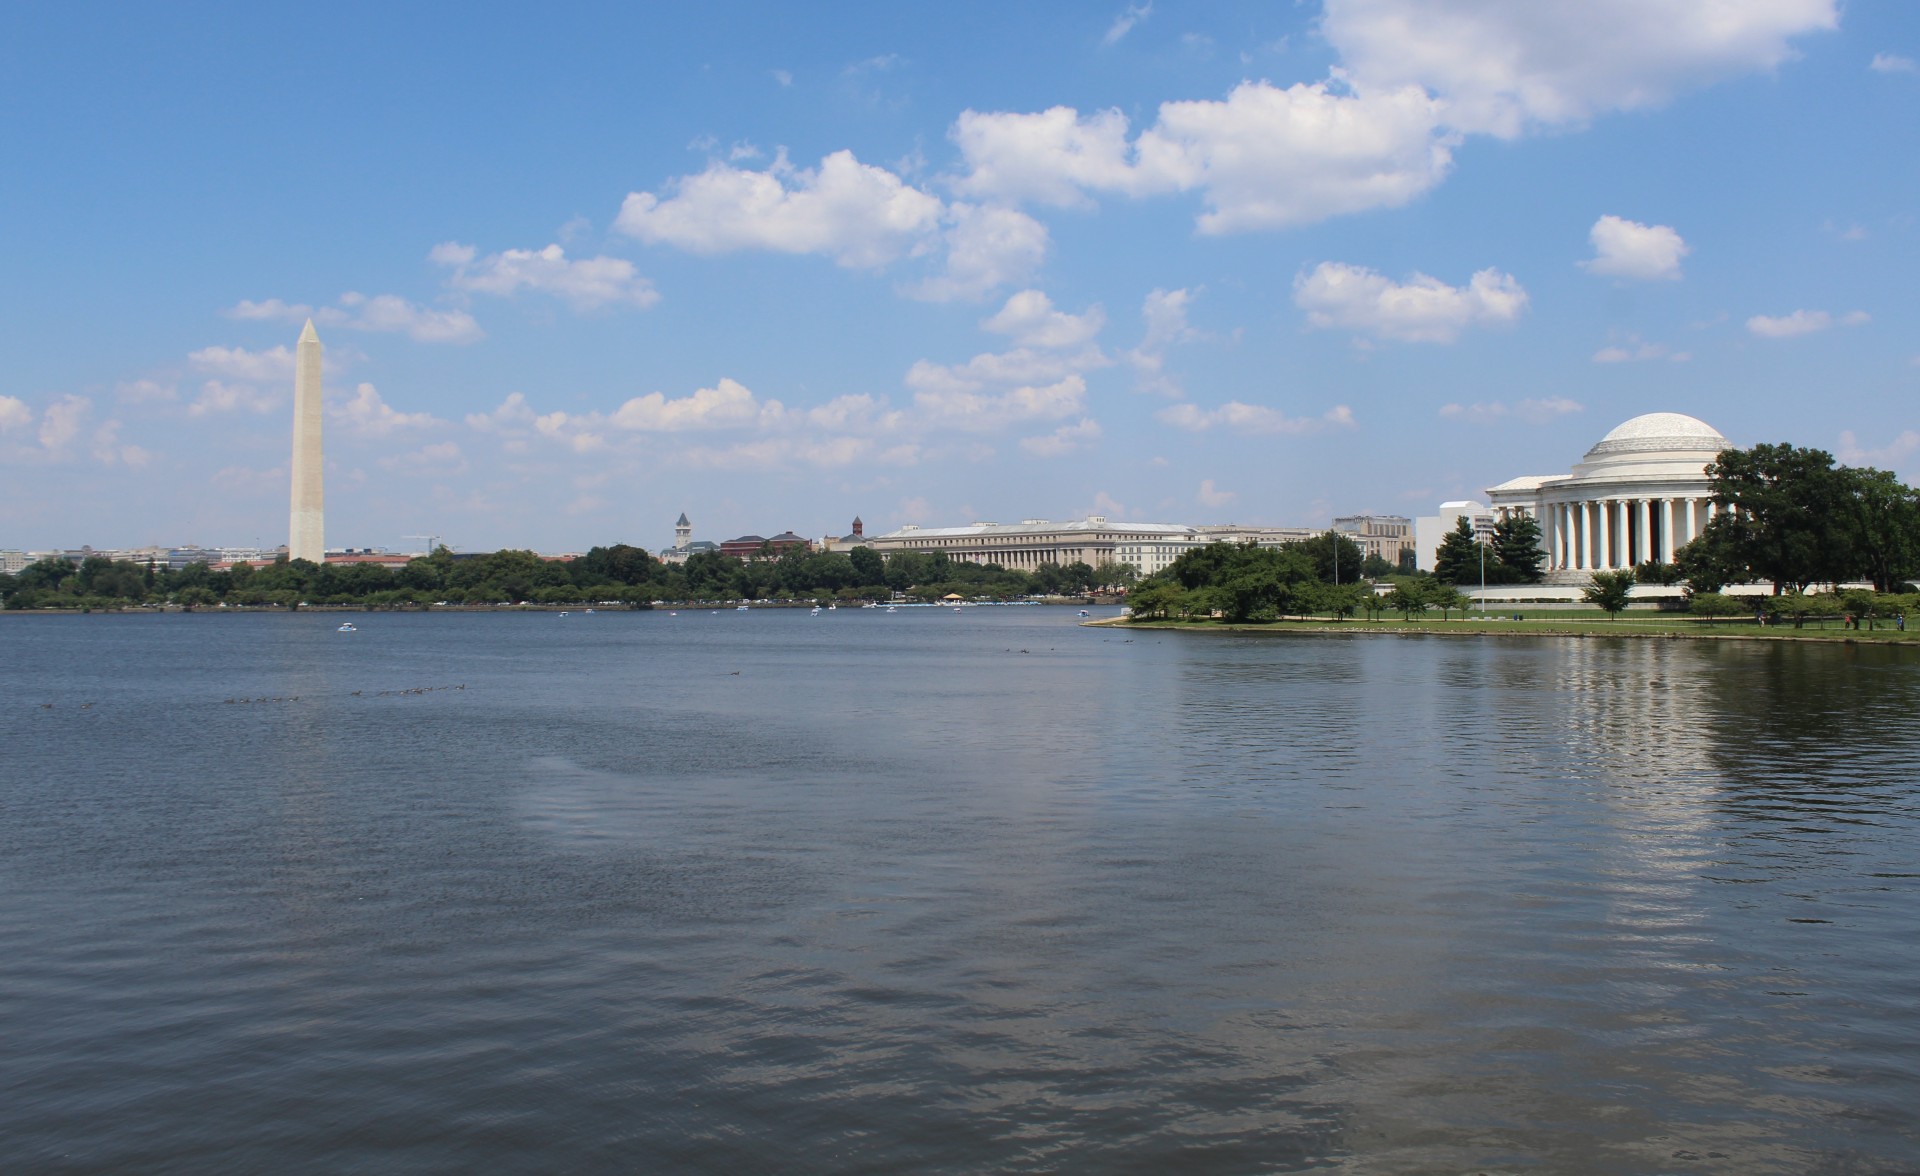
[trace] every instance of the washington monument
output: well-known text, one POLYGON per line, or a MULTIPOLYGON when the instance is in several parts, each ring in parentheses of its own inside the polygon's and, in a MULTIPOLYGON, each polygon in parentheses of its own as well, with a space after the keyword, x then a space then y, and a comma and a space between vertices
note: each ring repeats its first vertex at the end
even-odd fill
POLYGON ((296 355, 293 443, 291 462, 291 497, 289 559, 306 559, 317 564, 325 561, 322 437, 322 368, 323 348, 310 318, 298 339, 296 355))

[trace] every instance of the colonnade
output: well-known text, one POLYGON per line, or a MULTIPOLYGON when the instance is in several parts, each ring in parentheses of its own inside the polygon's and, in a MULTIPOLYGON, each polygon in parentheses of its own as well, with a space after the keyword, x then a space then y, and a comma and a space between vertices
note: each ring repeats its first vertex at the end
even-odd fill
POLYGON ((1671 564, 1676 550, 1698 536, 1719 509, 1709 497, 1610 497, 1575 501, 1542 503, 1539 520, 1550 571, 1627 569, 1652 560, 1671 564))

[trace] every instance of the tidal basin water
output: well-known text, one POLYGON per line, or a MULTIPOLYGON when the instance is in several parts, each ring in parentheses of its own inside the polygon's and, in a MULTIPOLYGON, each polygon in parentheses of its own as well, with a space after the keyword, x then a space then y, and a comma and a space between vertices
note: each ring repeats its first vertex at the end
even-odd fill
POLYGON ((1878 648, 1680 641, 1197 636, 1079 628, 1071 609, 413 615, 339 615, 4 618, 0 631, 0 1164, 9 1172, 613 1172, 1176 1171, 1913 1172, 1920 1152, 1920 652, 1878 648))

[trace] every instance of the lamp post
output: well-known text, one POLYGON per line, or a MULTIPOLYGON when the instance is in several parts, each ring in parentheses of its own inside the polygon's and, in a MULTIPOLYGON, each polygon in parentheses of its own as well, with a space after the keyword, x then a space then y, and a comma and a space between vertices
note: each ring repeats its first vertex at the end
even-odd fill
POLYGON ((1485 564, 1486 544, 1483 540, 1479 545, 1480 569, 1480 589, 1479 604, 1484 616, 1486 580, 1485 582, 1485 564))

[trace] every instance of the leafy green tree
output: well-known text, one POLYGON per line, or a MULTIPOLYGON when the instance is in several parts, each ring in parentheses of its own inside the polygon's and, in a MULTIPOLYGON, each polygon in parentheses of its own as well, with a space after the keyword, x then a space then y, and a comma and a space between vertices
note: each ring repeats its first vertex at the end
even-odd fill
POLYGON ((1443 620, 1450 620, 1451 611, 1461 611, 1464 615, 1472 604, 1471 599, 1455 587, 1436 581, 1426 588, 1428 606, 1441 609, 1443 613, 1443 620))
POLYGON ((1368 580, 1378 580, 1397 573, 1401 569, 1396 565, 1376 554, 1369 553, 1361 560, 1360 575, 1368 580))
POLYGON ((1633 570, 1637 582, 1645 585, 1670 586, 1680 583, 1684 578, 1684 574, 1678 564, 1663 563, 1656 560, 1650 560, 1636 566, 1633 570))
POLYGON ((1315 579, 1323 583, 1349 583, 1358 580, 1363 573, 1364 554, 1358 544, 1344 534, 1330 529, 1322 534, 1286 545, 1303 553, 1311 560, 1315 579))
POLYGON ((1432 578, 1423 576, 1403 580, 1396 584, 1384 599, 1389 607, 1400 611, 1404 620, 1410 620, 1413 615, 1426 613, 1437 584, 1432 578))
POLYGON ((1706 471, 1712 483, 1714 501, 1724 508, 1709 524, 1708 530, 1721 529, 1739 562, 1760 578, 1771 581, 1776 596, 1787 590, 1804 590, 1810 583, 1843 581, 1859 561, 1853 546, 1856 528, 1848 524, 1852 511, 1850 480, 1834 467, 1834 458, 1824 451, 1786 445, 1761 444, 1746 450, 1723 450, 1706 471))
POLYGON ((1848 572, 1870 579, 1879 593, 1896 592, 1900 584, 1920 572, 1920 496, 1890 472, 1871 468, 1843 468, 1836 472, 1847 495, 1846 521, 1855 562, 1848 572))
POLYGON ((1709 522, 1700 535, 1676 551, 1674 565, 1690 592, 1696 595, 1718 593, 1722 587, 1746 578, 1747 571, 1736 549, 1735 538, 1727 528, 1718 524, 1718 518, 1709 522))
POLYGON ((1337 585, 1329 584, 1309 586, 1313 597, 1313 611, 1327 614, 1342 622, 1351 617, 1366 603, 1372 600, 1374 594, 1360 583, 1343 583, 1337 585))
POLYGON ((1710 623, 1717 618, 1734 615, 1743 611, 1743 606, 1731 598, 1718 592, 1697 592, 1689 597, 1687 608, 1690 614, 1705 619, 1710 623))
POLYGON ((32 590, 59 591, 64 583, 75 576, 75 566, 62 556, 47 556, 25 568, 15 576, 17 589, 32 590))
POLYGON ((1467 516, 1458 516, 1455 528, 1444 536, 1435 561, 1434 578, 1447 584, 1479 583, 1483 565, 1497 565, 1497 559, 1486 559, 1488 554, 1476 540, 1472 524, 1467 516))
POLYGON ((1095 581, 1094 569, 1083 561, 1075 561, 1062 568, 1062 587, 1067 591, 1074 593, 1090 591, 1095 581))
POLYGON ((854 547, 848 556, 852 571, 853 583, 862 586, 885 587, 886 581, 885 561, 880 553, 869 547, 854 547))
POLYGON ((1544 577, 1545 551, 1542 546, 1542 534, 1537 520, 1523 512, 1514 512, 1495 523, 1492 554, 1501 568, 1499 583, 1539 583, 1544 577))
POLYGON ((1144 621, 1162 619, 1180 611, 1186 593, 1176 584, 1168 581, 1154 580, 1142 585, 1128 595, 1129 619, 1133 621, 1144 621))
POLYGON ((1618 613, 1627 608, 1635 582, 1634 574, 1629 570, 1595 572, 1589 584, 1583 591, 1583 599, 1608 613, 1610 620, 1617 618, 1618 613))

